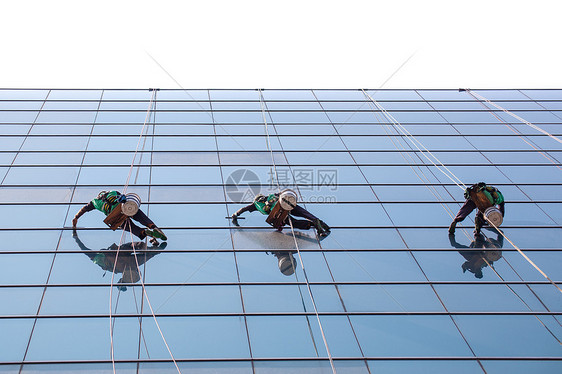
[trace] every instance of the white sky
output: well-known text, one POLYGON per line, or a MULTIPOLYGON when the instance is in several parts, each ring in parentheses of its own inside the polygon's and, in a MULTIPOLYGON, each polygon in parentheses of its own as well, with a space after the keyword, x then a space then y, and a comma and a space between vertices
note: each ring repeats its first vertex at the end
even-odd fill
POLYGON ((139 1, 24 1, 13 0, 0 2, 0 87, 75 88, 180 88, 170 75, 184 88, 378 88, 392 76, 383 88, 562 88, 562 1, 479 1, 438 0, 420 1, 306 0, 262 1, 139 1), (150 53, 168 74, 150 58, 150 53))

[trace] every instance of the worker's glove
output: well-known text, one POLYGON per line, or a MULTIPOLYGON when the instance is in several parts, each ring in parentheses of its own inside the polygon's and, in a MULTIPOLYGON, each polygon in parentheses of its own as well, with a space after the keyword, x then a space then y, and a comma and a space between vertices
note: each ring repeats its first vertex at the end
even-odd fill
POLYGON ((233 225, 238 226, 240 226, 238 222, 238 215, 235 213, 231 216, 233 225))

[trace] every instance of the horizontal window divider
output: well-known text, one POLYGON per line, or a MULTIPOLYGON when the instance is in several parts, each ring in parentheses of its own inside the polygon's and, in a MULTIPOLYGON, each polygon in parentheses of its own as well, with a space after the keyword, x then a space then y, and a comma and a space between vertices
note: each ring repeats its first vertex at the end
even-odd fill
MULTIPOLYGON (((27 125, 41 126, 44 125, 58 126, 65 125, 85 125, 89 126, 93 125, 98 126, 112 125, 125 126, 142 126, 143 122, 95 122, 88 121, 86 122, 67 122, 63 123, 49 122, 26 122, 14 123, 10 122, 0 123, 0 126, 6 125, 10 126, 27 125)), ((269 125, 279 126, 283 126, 287 125, 296 126, 300 125, 304 126, 315 125, 334 126, 338 127, 348 125, 369 127, 370 126, 391 125, 390 123, 384 122, 331 122, 328 120, 325 122, 268 122, 269 125)), ((223 127, 221 126, 232 126, 249 125, 263 128, 263 121, 249 122, 227 122, 223 123, 203 122, 191 122, 187 123, 183 122, 151 122, 146 125, 187 126, 199 126, 201 125, 223 127)), ((485 122, 447 122, 399 122, 403 125, 408 126, 431 126, 435 125, 442 126, 458 125, 481 126, 492 126, 490 125, 505 126, 500 122, 495 123, 485 122)), ((561 125, 561 122, 537 122, 536 125, 561 125)), ((508 124, 520 125, 524 126, 524 124, 518 121, 512 121, 508 124)), ((475 136, 487 136, 483 134, 475 136)))
MULTIPOLYGON (((68 113, 146 113, 147 109, 132 108, 134 109, 123 108, 93 109, 77 109, 69 107, 70 108, 24 109, 0 109, 0 114, 3 112, 15 112, 68 113)), ((382 114, 382 110, 373 110, 366 106, 362 107, 359 105, 357 109, 352 109, 348 108, 342 109, 324 109, 320 108, 310 109, 293 109, 265 108, 266 113, 368 113, 373 113, 382 114)), ((502 109, 465 109, 461 108, 457 109, 435 109, 431 108, 421 109, 409 109, 385 108, 382 102, 376 101, 384 108, 386 113, 482 113, 503 113, 502 109)), ((189 109, 157 109, 151 109, 151 113, 237 113, 262 113, 262 110, 258 108, 254 109, 243 108, 219 109, 212 108, 212 109, 199 108, 189 109)), ((546 110, 542 108, 536 109, 509 109, 510 112, 562 112, 562 109, 550 109, 546 110)), ((286 103, 295 103, 293 100, 286 103)), ((74 102, 79 103, 82 101, 75 101, 74 102)), ((419 102, 426 103, 424 100, 419 102)), ((312 101, 309 103, 317 103, 312 101)), ((197 102, 202 104, 202 101, 197 102)))
MULTIPOLYGON (((562 312, 526 311, 514 311, 510 312, 506 311, 495 312, 484 311, 480 312, 468 311, 448 312, 444 311, 426 312, 413 311, 399 312, 325 312, 319 311, 318 316, 420 316, 557 316, 562 315, 562 312)), ((156 313, 154 317, 163 318, 202 317, 262 317, 285 316, 315 316, 316 312, 272 312, 218 313, 156 313)), ((109 314, 78 314, 40 315, 0 315, 0 320, 27 319, 70 319, 93 318, 108 318, 109 314)), ((119 318, 153 317, 149 312, 145 313, 130 313, 124 314, 118 313, 112 314, 112 317, 119 318)))
MULTIPOLYGON (((417 164, 413 165, 407 164, 396 164, 390 163, 386 164, 378 163, 358 163, 353 165, 346 163, 314 164, 298 164, 292 163, 290 164, 276 163, 276 166, 280 168, 285 167, 299 168, 300 167, 315 167, 320 169, 328 167, 355 166, 368 166, 391 167, 396 166, 407 167, 411 166, 424 167, 434 167, 434 164, 417 164)), ((75 168, 79 167, 84 168, 102 167, 107 168, 126 167, 130 167, 130 164, 39 164, 0 164, 0 167, 22 168, 37 167, 54 167, 75 168)), ((273 167, 273 164, 232 164, 224 162, 220 164, 152 164, 134 165, 134 167, 144 167, 148 168, 153 167, 237 167, 243 168, 256 167, 273 167)), ((531 164, 519 163, 480 163, 476 164, 458 163, 443 163, 444 166, 451 167, 465 166, 468 167, 494 166, 509 167, 535 166, 540 167, 556 166, 555 164, 549 163, 535 163, 531 164)))
MULTIPOLYGON (((324 149, 309 151, 311 150, 282 150, 273 150, 273 153, 345 153, 345 154, 354 153, 423 153, 421 151, 408 149, 409 150, 387 150, 357 149, 350 150, 334 149, 335 150, 324 149)), ((20 153, 24 154, 29 153, 119 153, 133 154, 134 150, 0 150, 0 153, 20 153)), ((461 153, 465 154, 474 153, 536 153, 537 151, 533 149, 508 149, 486 150, 476 150, 443 149, 439 150, 429 150, 433 153, 461 153)), ((189 150, 154 150, 138 151, 138 153, 164 153, 168 154, 172 153, 176 154, 191 153, 211 153, 216 154, 218 150, 201 150, 197 151, 189 150)), ((218 153, 253 154, 260 154, 258 153, 270 154, 270 150, 254 150, 250 151, 244 150, 234 150, 219 150, 218 153)), ((542 152, 562 152, 560 149, 541 149, 542 152)), ((349 166, 354 166, 354 163, 350 163, 349 166)))
MULTIPOLYGON (((345 281, 323 282, 311 281, 307 284, 314 286, 403 286, 456 285, 525 285, 531 286, 540 285, 552 285, 547 281, 345 281)), ((307 282, 299 282, 207 282, 187 283, 183 282, 177 283, 158 283, 144 282, 145 287, 178 287, 182 286, 189 287, 215 287, 230 286, 234 287, 241 286, 306 286, 307 282)), ((103 283, 80 283, 64 284, 32 284, 0 285, 1 289, 40 288, 108 288, 109 284, 103 283)), ((132 284, 122 283, 128 287, 142 287, 141 283, 132 284)))
MULTIPOLYGON (((20 137, 33 138, 57 138, 61 137, 68 138, 138 138, 140 134, 58 134, 5 134, 0 136, 4 138, 16 138, 20 137)), ((327 134, 315 134, 305 133, 279 134, 273 135, 270 137, 279 138, 305 137, 308 138, 355 137, 364 138, 378 138, 399 137, 406 138, 410 135, 398 134, 393 134, 389 135, 383 134, 339 134, 335 132, 327 134)), ((149 134, 143 135, 143 138, 175 138, 179 137, 192 138, 243 138, 247 137, 254 138, 266 138, 265 134, 180 134, 149 134)), ((461 138, 478 136, 514 138, 523 136, 533 138, 531 137, 541 138, 546 136, 540 133, 526 134, 489 134, 483 135, 461 134, 435 134, 427 133, 425 134, 415 134, 416 138, 432 137, 443 138, 461 138)), ((554 132, 552 135, 561 136, 562 134, 554 132)), ((480 150, 480 152, 490 152, 486 150, 480 150)), ((153 151, 144 151, 148 153, 153 151)))

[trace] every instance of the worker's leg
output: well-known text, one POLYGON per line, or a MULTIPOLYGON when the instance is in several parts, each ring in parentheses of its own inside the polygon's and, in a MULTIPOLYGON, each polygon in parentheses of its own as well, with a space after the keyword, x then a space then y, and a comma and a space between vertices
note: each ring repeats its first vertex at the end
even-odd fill
POLYGON ((487 223, 485 220, 483 213, 478 210, 478 211, 475 218, 475 231, 474 229, 475 234, 480 234, 481 227, 487 223))
POLYGON ((449 233, 452 234, 455 232, 456 224, 464 220, 476 207, 475 203, 471 200, 469 199, 465 201, 465 202, 458 212, 456 216, 451 224, 449 228, 449 233))
POLYGON ((146 235, 156 238, 167 240, 167 238, 163 231, 157 227, 154 223, 143 211, 139 209, 138 211, 132 218, 143 225, 149 228, 151 230, 145 230, 146 235))
POLYGON ((297 217, 301 217, 310 220, 321 236, 325 236, 329 234, 331 228, 324 222, 302 207, 297 205, 293 210, 291 210, 290 214, 297 217))
POLYGON ((292 226, 299 229, 303 230, 307 230, 311 228, 312 224, 312 222, 308 220, 302 220, 296 219, 293 217, 289 215, 287 218, 287 223, 285 224, 290 225, 292 222, 292 226))
POLYGON ((142 240, 143 239, 147 236, 145 230, 141 228, 134 223, 133 223, 131 219, 129 217, 124 223, 121 228, 125 229, 126 231, 130 232, 142 240))

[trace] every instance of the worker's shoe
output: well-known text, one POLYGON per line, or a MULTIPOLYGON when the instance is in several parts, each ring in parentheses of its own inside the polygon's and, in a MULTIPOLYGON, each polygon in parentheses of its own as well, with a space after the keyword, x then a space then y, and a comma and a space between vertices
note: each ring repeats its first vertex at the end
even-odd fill
POLYGON ((149 243, 150 242, 152 246, 156 247, 160 244, 156 238, 152 237, 149 239, 149 243))
POLYGON ((449 227, 448 231, 450 235, 451 234, 454 234, 455 232, 457 222, 453 221, 449 227))
POLYGON ((481 234, 481 227, 480 225, 476 225, 474 231, 474 235, 477 236, 481 234))
POLYGON ((145 231, 146 235, 151 237, 154 238, 161 239, 165 241, 167 238, 165 234, 164 234, 162 230, 155 226, 151 229, 145 229, 145 231))

